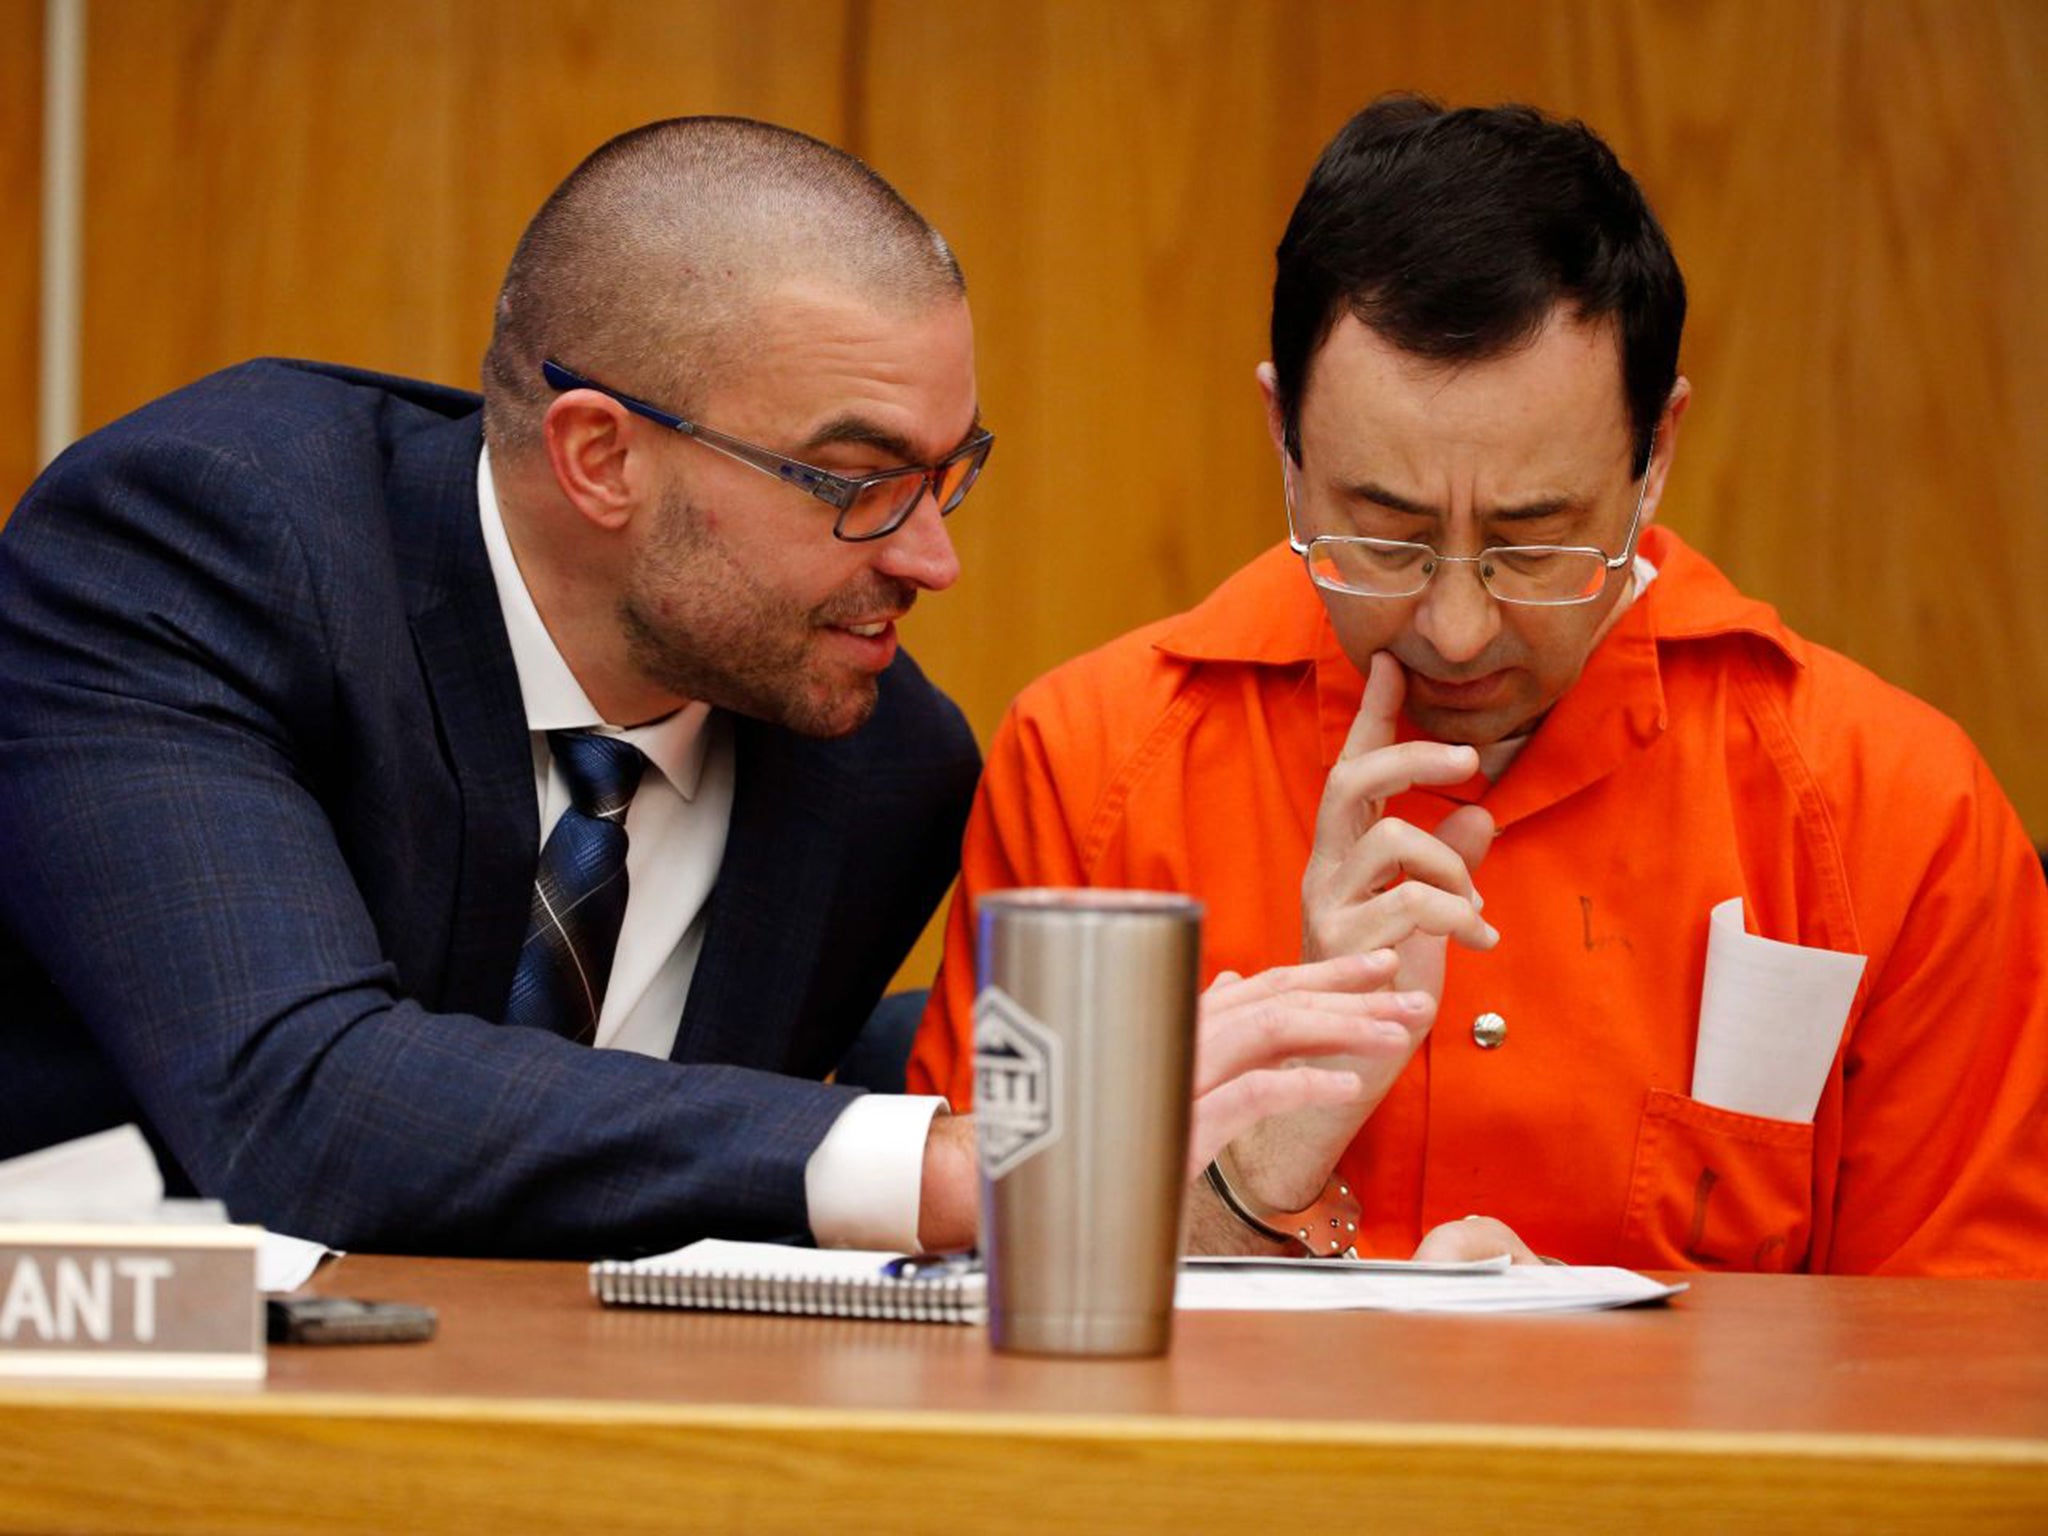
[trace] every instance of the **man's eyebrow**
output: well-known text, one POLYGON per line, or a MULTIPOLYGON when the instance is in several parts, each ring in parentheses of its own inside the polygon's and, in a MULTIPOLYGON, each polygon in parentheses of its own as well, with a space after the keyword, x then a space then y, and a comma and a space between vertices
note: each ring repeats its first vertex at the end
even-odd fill
MULTIPOLYGON (((1579 498, 1559 495, 1540 498, 1513 506, 1493 508, 1481 513, 1484 522, 1533 522, 1578 511, 1585 505, 1579 498)), ((1342 487, 1344 495, 1404 515, 1428 518, 1442 518, 1441 508, 1406 497, 1368 480, 1342 487)))
MULTIPOLYGON (((861 416, 849 414, 831 419, 811 434, 797 449, 795 456, 800 458, 826 446, 851 445, 872 448, 907 465, 919 462, 918 450, 908 439, 861 416)), ((978 410, 967 430, 954 446, 959 447, 982 430, 978 410)))
POLYGON ((1382 508, 1409 516, 1434 518, 1440 516, 1438 509, 1402 496, 1375 483, 1367 481, 1346 485, 1340 488, 1343 495, 1350 499, 1363 501, 1382 508))
POLYGON ((1489 522, 1523 522, 1543 520, 1577 512, 1583 509, 1585 503, 1574 497, 1554 496, 1511 507, 1497 508, 1482 514, 1482 520, 1489 522))

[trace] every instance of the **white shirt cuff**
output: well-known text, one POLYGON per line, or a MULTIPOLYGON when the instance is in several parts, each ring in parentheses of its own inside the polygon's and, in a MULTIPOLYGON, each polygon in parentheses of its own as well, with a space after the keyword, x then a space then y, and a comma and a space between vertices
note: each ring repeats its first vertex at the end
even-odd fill
POLYGON ((945 1099, 935 1096, 866 1094, 854 1100, 841 1114, 805 1164, 805 1183, 809 1223, 819 1248, 859 1248, 903 1252, 917 1252, 924 1149, 933 1115, 945 1107, 945 1099))

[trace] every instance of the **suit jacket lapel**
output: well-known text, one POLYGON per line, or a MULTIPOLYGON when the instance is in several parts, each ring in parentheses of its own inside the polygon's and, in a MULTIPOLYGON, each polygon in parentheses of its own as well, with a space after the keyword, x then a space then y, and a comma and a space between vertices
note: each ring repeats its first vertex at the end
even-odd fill
POLYGON ((804 1053, 800 1014, 815 970, 843 845, 847 774, 839 758, 845 744, 809 740, 754 720, 735 721, 735 791, 730 829, 718 879, 707 906, 707 931, 671 1058, 680 1061, 715 1061, 786 1071, 804 1053))
POLYGON ((441 1008, 500 1017, 526 926, 538 843, 531 749, 519 686, 478 521, 476 474, 482 436, 477 416, 416 432, 394 451, 390 498, 415 646, 440 731, 443 752, 461 803, 460 845, 441 1008))

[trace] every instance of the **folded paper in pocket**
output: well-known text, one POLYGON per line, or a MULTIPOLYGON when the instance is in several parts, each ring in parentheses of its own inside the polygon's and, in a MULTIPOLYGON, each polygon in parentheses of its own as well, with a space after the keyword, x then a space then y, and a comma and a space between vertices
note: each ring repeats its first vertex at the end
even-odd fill
POLYGON ((1841 1037, 1867 957, 1794 945, 1746 933, 1741 899, 1737 896, 1712 908, 1692 1094, 1699 1101, 1745 1114, 1795 1122, 1811 1122, 1841 1037))

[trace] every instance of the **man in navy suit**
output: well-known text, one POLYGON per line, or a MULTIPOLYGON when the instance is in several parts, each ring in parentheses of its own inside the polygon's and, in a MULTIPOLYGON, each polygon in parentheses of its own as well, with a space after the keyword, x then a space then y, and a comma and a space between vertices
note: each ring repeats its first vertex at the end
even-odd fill
MULTIPOLYGON (((255 362, 200 381, 84 439, 31 488, 0 541, 0 1155, 138 1120, 176 1187, 224 1199, 234 1216, 352 1248, 563 1255, 656 1251, 708 1232, 911 1248, 972 1237, 971 1131, 924 1101, 823 1084, 950 881, 979 756, 959 713, 897 648, 895 622, 959 571, 943 521, 985 459, 962 277, 938 234, 866 166, 805 136, 737 119, 679 119, 621 135, 580 165, 526 229, 503 284, 481 396, 318 364, 255 362), (624 899, 598 964, 569 942, 542 983, 527 971, 558 929, 554 852, 590 830, 623 856, 624 899), (587 806, 579 755, 630 759, 636 782, 587 806)), ((1288 1054, 1336 1050, 1371 1022, 1367 964, 1247 984, 1212 1008, 1225 1039, 1205 1047, 1205 1146, 1289 1095, 1347 1092, 1342 1074, 1261 1071, 1288 1054)))

